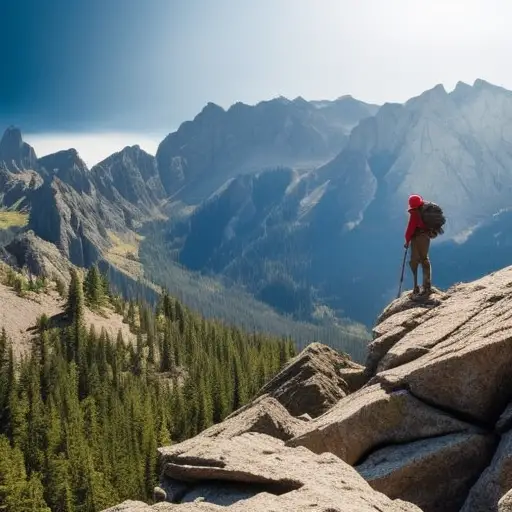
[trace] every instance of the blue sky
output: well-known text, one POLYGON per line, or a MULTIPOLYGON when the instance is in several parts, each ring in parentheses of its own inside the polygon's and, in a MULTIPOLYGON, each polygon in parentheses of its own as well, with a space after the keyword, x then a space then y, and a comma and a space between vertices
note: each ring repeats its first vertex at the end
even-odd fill
MULTIPOLYGON (((72 138, 107 152, 109 144, 119 144, 119 136, 135 142, 139 135, 154 143, 188 119, 193 118, 209 100, 226 107, 237 101, 252 103, 280 95, 310 99, 333 99, 346 93, 370 102, 403 101, 440 82, 451 89, 459 79, 471 83, 479 77, 512 90, 512 70, 509 65, 512 43, 508 25, 512 15, 512 2, 506 0, 96 0, 0 0, 0 125, 15 124, 44 146, 35 149, 42 155, 61 140, 72 143, 72 138), (102 134, 96 143, 90 134, 102 134)), ((86 150, 92 159, 100 158, 86 150)))

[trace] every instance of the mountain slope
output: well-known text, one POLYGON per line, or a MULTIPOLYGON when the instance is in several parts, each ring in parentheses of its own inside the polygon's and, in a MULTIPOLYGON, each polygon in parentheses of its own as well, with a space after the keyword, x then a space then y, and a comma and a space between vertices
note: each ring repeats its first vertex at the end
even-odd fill
POLYGON ((227 180, 237 174, 258 171, 268 166, 288 166, 303 169, 311 169, 327 161, 341 150, 352 127, 361 119, 374 114, 378 107, 360 102, 348 96, 332 102, 308 102, 299 97, 292 101, 282 98, 262 102, 253 107, 238 102, 226 111, 217 105, 210 102, 194 120, 183 123, 178 130, 164 139, 158 149, 156 157, 162 182, 169 194, 178 193, 178 197, 187 202, 196 203, 204 199, 227 180))

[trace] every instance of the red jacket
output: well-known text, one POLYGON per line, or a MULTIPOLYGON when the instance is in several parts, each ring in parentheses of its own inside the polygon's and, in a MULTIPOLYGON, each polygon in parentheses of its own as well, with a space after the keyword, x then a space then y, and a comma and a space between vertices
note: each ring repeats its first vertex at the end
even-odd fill
POLYGON ((417 228, 422 229, 426 229, 426 227, 422 220, 418 209, 409 209, 410 216, 409 221, 405 233, 405 239, 407 244, 410 242, 417 228))

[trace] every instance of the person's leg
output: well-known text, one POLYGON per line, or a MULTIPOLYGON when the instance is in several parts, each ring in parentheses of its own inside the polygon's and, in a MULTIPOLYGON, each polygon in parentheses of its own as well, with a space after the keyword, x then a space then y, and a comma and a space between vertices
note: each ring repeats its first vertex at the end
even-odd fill
POLYGON ((416 238, 416 243, 419 261, 422 267, 423 281, 423 293, 430 293, 431 289, 431 266, 429 258, 430 237, 424 233, 420 233, 416 238))
POLYGON ((418 252, 417 238, 418 237, 414 236, 411 241, 410 246, 410 259, 409 263, 413 276, 413 293, 419 293, 418 281, 418 277, 417 275, 418 271, 418 267, 421 261, 420 256, 418 252))

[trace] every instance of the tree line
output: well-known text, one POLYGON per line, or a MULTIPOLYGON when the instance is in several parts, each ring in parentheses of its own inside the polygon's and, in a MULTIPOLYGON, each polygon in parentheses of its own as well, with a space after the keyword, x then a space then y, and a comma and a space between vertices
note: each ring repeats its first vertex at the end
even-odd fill
POLYGON ((257 392, 295 353, 293 341, 251 333, 200 317, 166 292, 162 293, 155 309, 143 302, 125 301, 109 292, 108 280, 93 266, 83 281, 79 273, 73 270, 66 306, 66 324, 57 326, 44 316, 38 320, 38 330, 29 353, 18 361, 14 358, 12 345, 3 329, 0 335, 0 510, 6 512, 25 511, 90 512, 101 510, 127 499, 151 501, 152 491, 157 482, 157 447, 185 440, 224 418, 234 410, 248 402, 257 392), (106 331, 97 332, 94 327, 85 325, 84 310, 86 305, 99 310, 114 309, 121 314, 133 333, 131 341, 124 339, 121 330, 113 340, 106 331))

